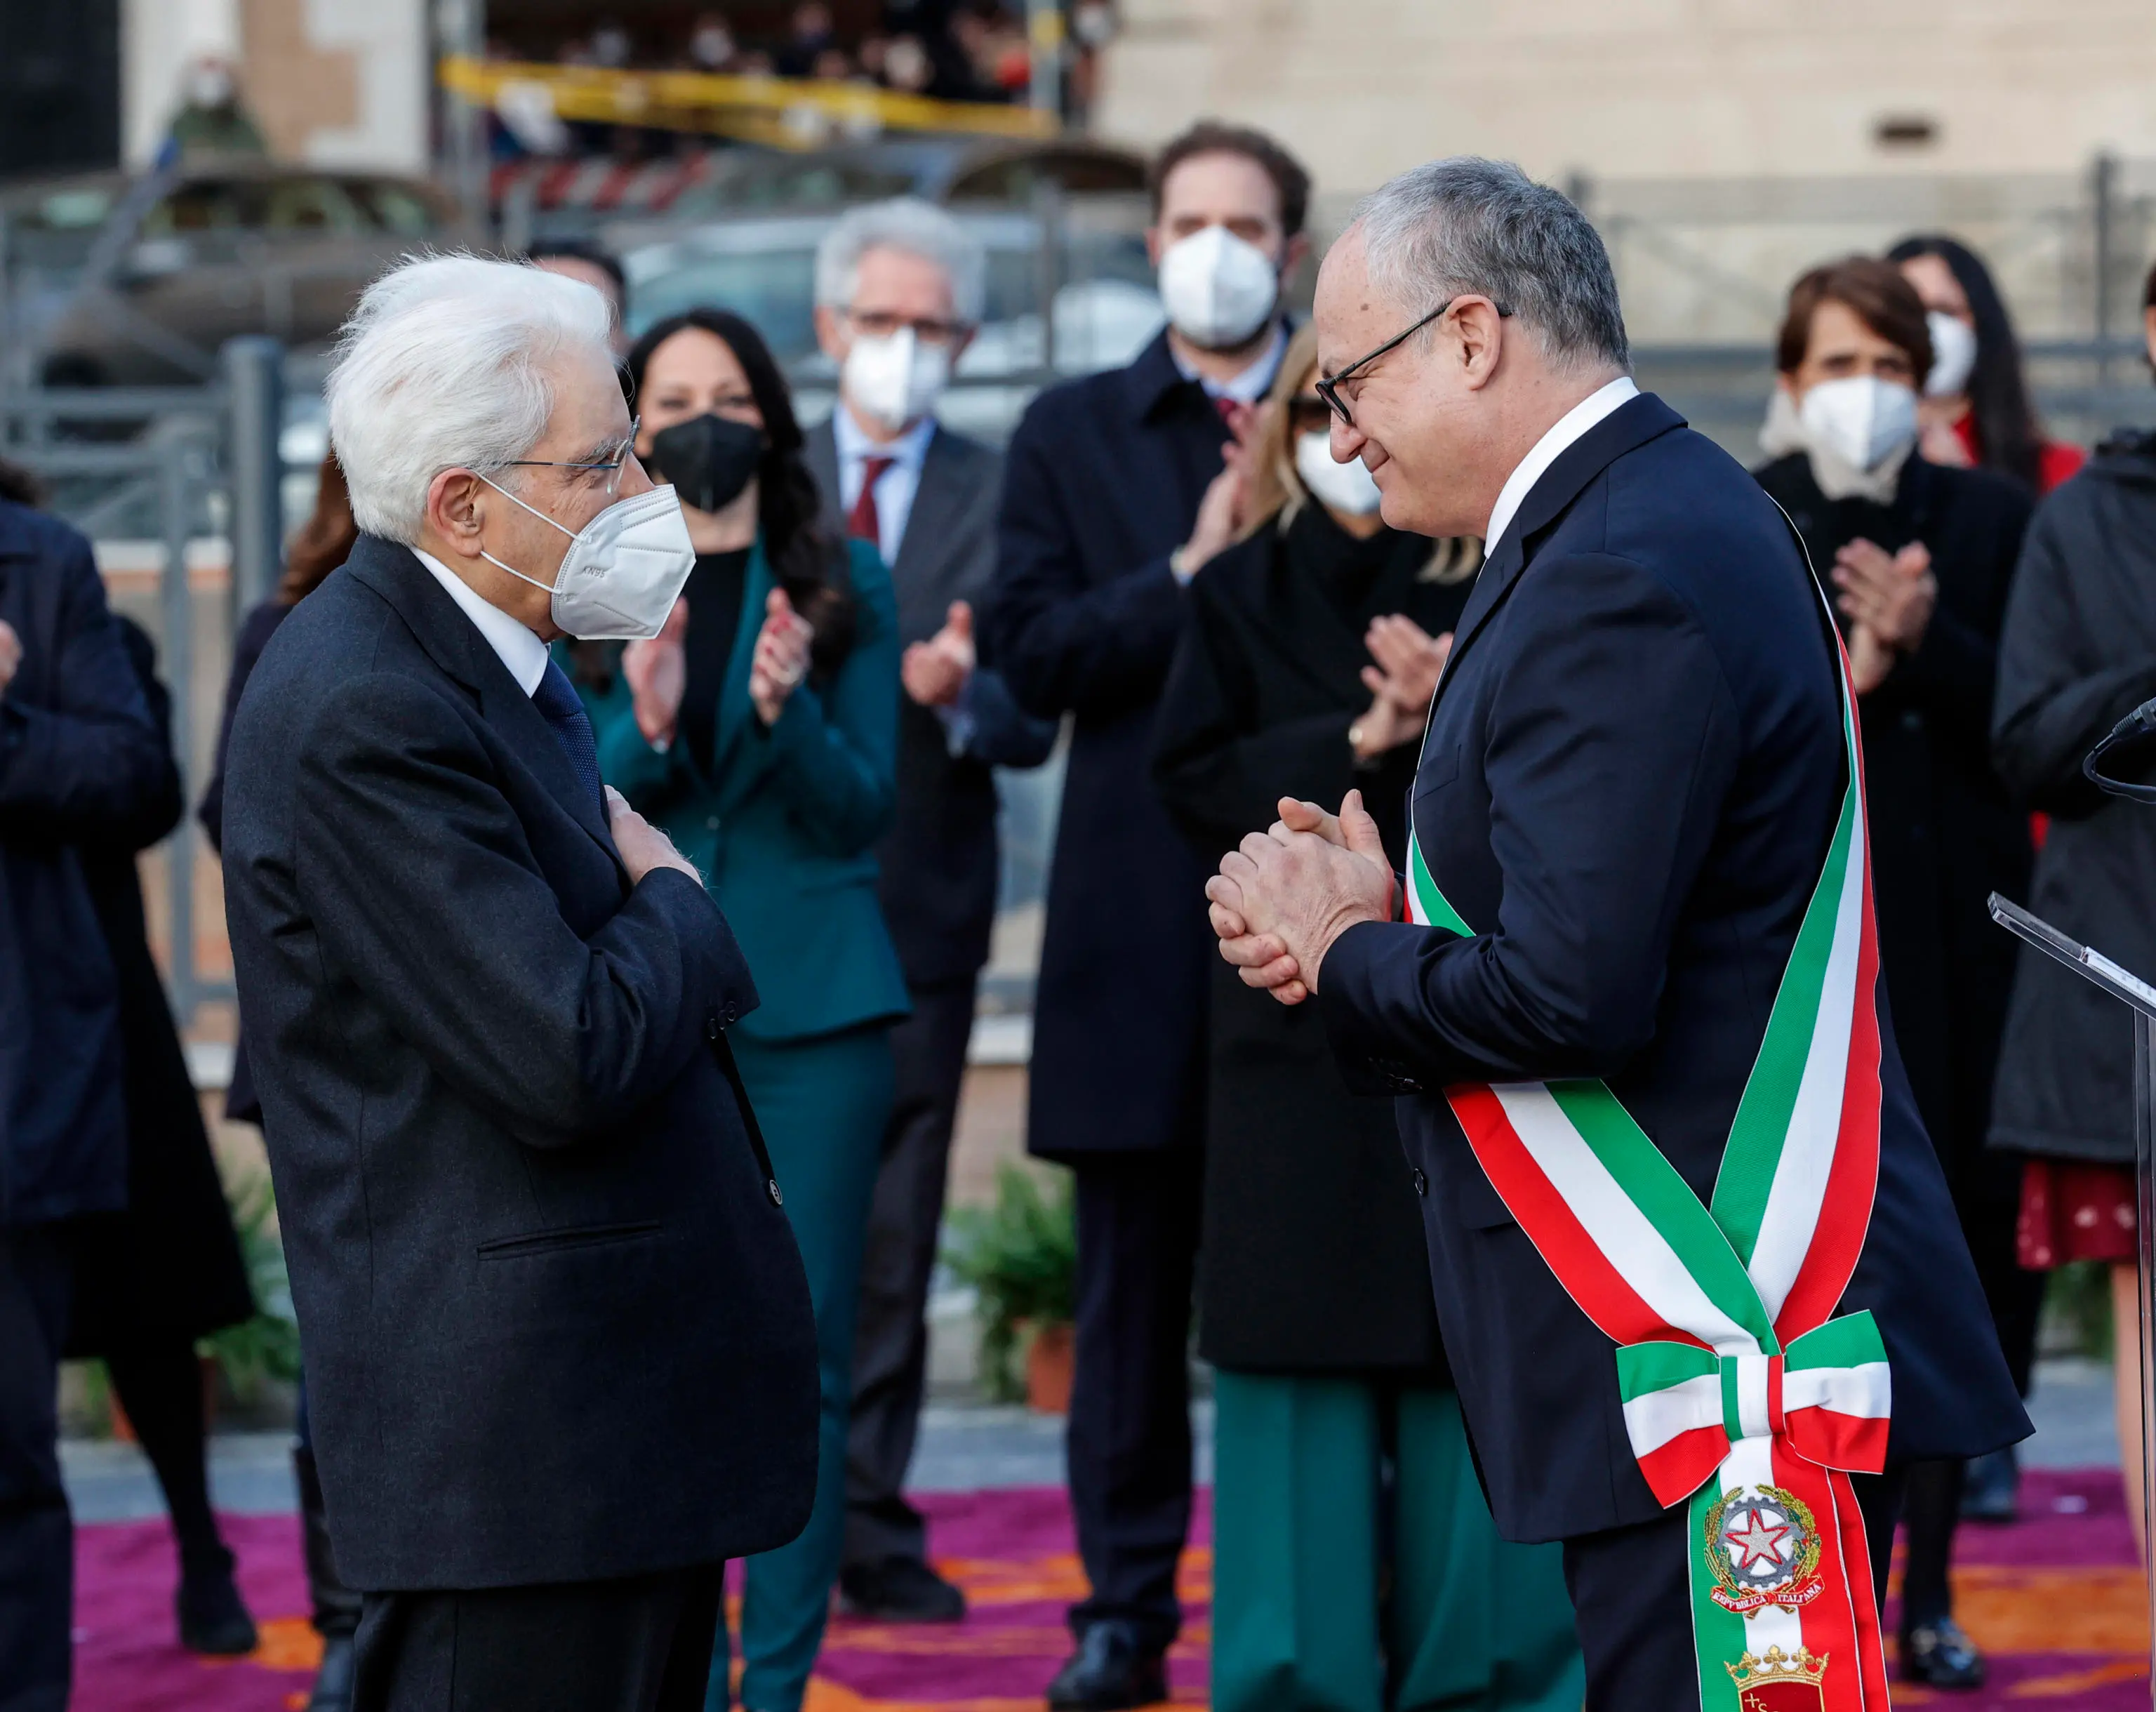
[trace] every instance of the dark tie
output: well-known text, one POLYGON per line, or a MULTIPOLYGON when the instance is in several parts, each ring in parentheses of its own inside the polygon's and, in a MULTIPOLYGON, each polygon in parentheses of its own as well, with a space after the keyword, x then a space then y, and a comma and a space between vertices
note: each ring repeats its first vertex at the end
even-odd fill
POLYGON ((880 548, 880 521, 875 495, 877 481, 897 460, 888 456, 870 456, 864 459, 861 487, 846 522, 849 537, 866 541, 880 548))
POLYGON ((603 822, 607 819, 593 724, 577 691, 558 665, 550 656, 544 676, 531 697, 536 708, 545 717, 563 748, 573 770, 603 822))

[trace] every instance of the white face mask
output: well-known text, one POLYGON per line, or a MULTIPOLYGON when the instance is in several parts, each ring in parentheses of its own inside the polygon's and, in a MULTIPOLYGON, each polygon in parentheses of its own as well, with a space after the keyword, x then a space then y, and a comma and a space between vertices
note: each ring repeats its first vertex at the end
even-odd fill
POLYGON ((921 342, 910 326, 879 337, 856 334, 842 366, 841 385, 847 400, 859 413, 885 429, 895 432, 932 411, 950 379, 952 359, 948 347, 921 342))
POLYGON ((1956 398, 1966 389, 1977 357, 1977 339, 1972 327, 1958 317, 1934 310, 1927 313, 1927 321, 1934 353, 1934 361, 1924 383, 1923 391, 1928 398, 1956 398))
POLYGON ((1332 511, 1363 517, 1378 511, 1383 499, 1380 490, 1359 456, 1346 464, 1335 463, 1331 454, 1329 432, 1312 430, 1297 436, 1295 454, 1295 469, 1312 496, 1332 511))
POLYGON ((1917 398, 1910 386, 1869 376, 1856 376, 1822 382, 1805 393, 1799 406, 1799 419, 1808 438, 1861 471, 1870 471, 1914 440, 1917 433, 1917 398))
POLYGON ((647 640, 658 635, 693 569, 696 556, 674 487, 666 486, 610 504, 574 532, 491 481, 486 484, 562 533, 572 535, 572 542, 550 586, 481 551, 489 563, 552 594, 552 620, 567 635, 581 640, 647 640))
POLYGON ((1212 224, 1177 242, 1164 253, 1158 269, 1158 288, 1169 319, 1180 334, 1203 349, 1229 348, 1247 342, 1266 323, 1278 299, 1279 279, 1276 264, 1260 249, 1220 226, 1212 224))

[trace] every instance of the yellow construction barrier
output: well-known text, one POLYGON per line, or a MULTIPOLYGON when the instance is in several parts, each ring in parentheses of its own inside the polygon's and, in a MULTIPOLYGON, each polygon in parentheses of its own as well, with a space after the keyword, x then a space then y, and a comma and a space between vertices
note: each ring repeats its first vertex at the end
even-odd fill
POLYGON ((644 72, 447 56, 437 64, 442 87, 477 105, 495 108, 505 90, 544 88, 558 117, 567 121, 617 124, 720 136, 779 148, 806 150, 842 141, 864 140, 892 131, 1035 139, 1054 136, 1060 130, 1055 115, 1027 106, 941 100, 843 82, 674 71, 644 72))

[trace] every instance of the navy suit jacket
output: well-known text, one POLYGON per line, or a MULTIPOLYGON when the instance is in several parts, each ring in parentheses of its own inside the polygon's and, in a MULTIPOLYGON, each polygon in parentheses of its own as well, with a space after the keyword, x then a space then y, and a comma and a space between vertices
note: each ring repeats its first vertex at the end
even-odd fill
POLYGON ((800 1532, 815 1488, 816 1371, 808 1283, 726 1040, 758 996, 726 921, 695 880, 662 868, 631 885, 608 826, 555 734, 480 634, 408 550, 363 534, 350 560, 295 608, 265 646, 233 721, 223 810, 224 873, 235 969, 305 1355, 311 1419, 340 1574, 365 1591, 516 1586, 639 1575, 772 1550, 800 1532))
POLYGON ((1040 954, 1029 1089, 1029 1147, 1044 1156, 1199 1144, 1202 1139, 1204 1051, 1213 946, 1202 887, 1213 864, 1178 831, 1152 788, 1150 767, 1156 712, 1183 621, 1186 599, 1168 558, 1188 537, 1206 487, 1220 470, 1226 429, 1200 384, 1179 373, 1163 332, 1128 368, 1082 378, 1043 392, 1026 410, 1007 449, 996 584, 984 622, 988 655, 1022 707, 1040 718, 1075 716, 1040 954))
MULTIPOLYGON (((1398 1094, 1404 1141, 1418 1174, 1441 1325, 1498 1526, 1518 1540, 1571 1536, 1659 1514, 1625 1437, 1611 1344, 1567 1296, 1487 1181, 1440 1090, 1455 1082, 1602 1077, 1703 1200, 1710 1198, 1727 1133, 1835 824, 1845 783, 1840 706, 1820 599, 1785 522, 1744 470, 1654 396, 1626 403, 1563 452, 1535 486, 1492 553, 1459 625, 1410 799, 1418 840, 1440 887, 1477 934, 1372 923, 1348 930, 1324 959, 1318 1000, 1343 1069, 1398 1094)), ((1891 1453, 1899 1458, 1979 1453, 2028 1433, 1949 1196, 1894 1047, 1881 986, 1884 1099, 1880 1179, 1866 1245, 1842 1307, 1875 1312, 1887 1347, 1894 1389, 1891 1453)))

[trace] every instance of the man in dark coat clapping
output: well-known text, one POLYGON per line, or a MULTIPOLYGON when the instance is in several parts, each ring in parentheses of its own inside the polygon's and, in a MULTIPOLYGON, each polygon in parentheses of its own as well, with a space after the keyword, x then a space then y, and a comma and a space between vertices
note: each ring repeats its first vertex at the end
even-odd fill
POLYGON ((77 844, 109 840, 135 824, 166 786, 168 763, 85 539, 63 522, 0 500, 0 1684, 24 1712, 59 1712, 68 1699, 70 1661, 71 1529, 57 1460, 56 1370, 67 1331, 71 1283, 69 1221, 124 1206, 128 1185, 119 985, 77 844))

